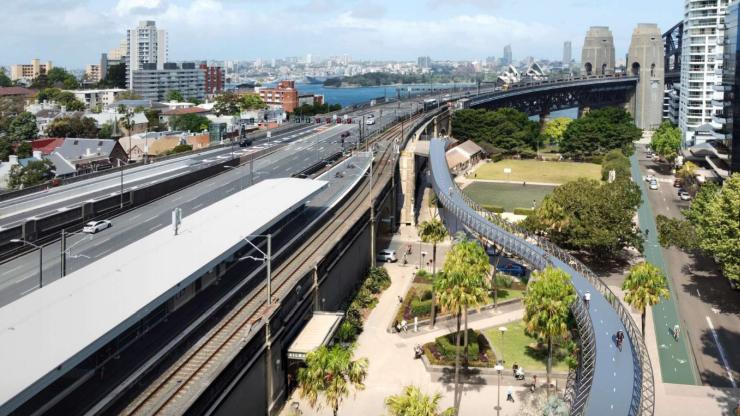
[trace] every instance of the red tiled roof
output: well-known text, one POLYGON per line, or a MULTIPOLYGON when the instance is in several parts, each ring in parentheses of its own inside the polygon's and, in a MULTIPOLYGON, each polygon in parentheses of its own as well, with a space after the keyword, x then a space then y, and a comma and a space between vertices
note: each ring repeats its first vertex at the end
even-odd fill
POLYGON ((28 96, 36 94, 37 91, 21 87, 0 87, 0 96, 16 96, 23 95, 28 96))
POLYGON ((52 153, 55 149, 63 144, 65 140, 64 138, 46 138, 44 139, 38 139, 32 141, 32 150, 36 151, 40 150, 44 156, 52 153))
POLYGON ((190 107, 188 108, 182 108, 170 110, 163 111, 161 115, 168 116, 173 116, 191 114, 195 114, 206 113, 210 111, 199 107, 190 107))

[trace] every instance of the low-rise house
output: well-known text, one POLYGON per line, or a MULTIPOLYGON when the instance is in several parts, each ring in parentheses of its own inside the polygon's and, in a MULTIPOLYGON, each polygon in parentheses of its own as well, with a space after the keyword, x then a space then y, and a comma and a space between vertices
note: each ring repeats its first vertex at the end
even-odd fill
POLYGON ((451 170, 459 172, 468 169, 474 165, 485 156, 485 153, 481 147, 471 140, 468 140, 450 149, 446 153, 446 158, 448 166, 451 170))
POLYGON ((42 156, 54 163, 57 177, 72 176, 108 169, 128 160, 127 156, 121 145, 116 140, 104 139, 72 138, 49 138, 32 141, 33 151, 39 151, 42 156))
POLYGON ((20 158, 16 155, 10 155, 7 162, 4 161, 0 162, 0 189, 5 190, 9 189, 9 184, 8 184, 12 167, 17 165, 24 167, 31 161, 38 160, 42 160, 40 152, 34 152, 34 156, 29 158, 20 158))
POLYGON ((175 117, 187 115, 192 114, 201 115, 206 116, 204 115, 210 114, 210 110, 195 106, 185 107, 166 110, 161 112, 159 117, 160 123, 166 123, 170 126, 170 121, 175 117))
POLYGON ((166 155, 178 145, 183 144, 191 145, 194 150, 207 148, 210 144, 210 139, 208 134, 198 133, 195 134, 183 132, 170 131, 168 132, 154 132, 132 136, 130 142, 128 138, 122 138, 120 142, 123 150, 128 154, 129 160, 137 162, 144 160, 145 155, 150 159, 166 155))

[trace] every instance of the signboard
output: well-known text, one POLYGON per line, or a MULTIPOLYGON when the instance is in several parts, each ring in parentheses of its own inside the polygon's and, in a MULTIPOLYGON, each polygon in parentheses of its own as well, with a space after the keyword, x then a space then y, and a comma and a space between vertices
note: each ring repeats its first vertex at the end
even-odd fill
POLYGON ((510 174, 512 173, 512 169, 510 168, 504 168, 503 172, 506 174, 510 174))

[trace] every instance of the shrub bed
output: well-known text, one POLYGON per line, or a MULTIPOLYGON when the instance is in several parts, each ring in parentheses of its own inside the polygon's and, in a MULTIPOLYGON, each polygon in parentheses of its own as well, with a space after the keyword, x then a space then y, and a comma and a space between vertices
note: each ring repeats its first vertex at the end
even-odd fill
POLYGON ((530 208, 515 208, 514 210, 514 214, 519 215, 524 215, 528 216, 533 214, 534 212, 534 210, 530 208))
POLYGON ((391 281, 387 271, 383 268, 371 268, 367 276, 363 281, 361 285, 355 293, 347 308, 344 320, 340 326, 335 337, 339 342, 346 343, 354 342, 359 334, 363 331, 363 316, 377 305, 379 294, 390 286, 391 281))
MULTIPOLYGON (((486 338, 481 332, 470 329, 468 331, 468 341, 469 339, 467 361, 469 366, 482 367, 491 367, 495 365, 496 361, 495 355, 491 349, 486 338)), ((452 333, 437 338, 435 341, 424 345, 424 350, 427 357, 432 364, 439 365, 454 365, 456 356, 456 333, 452 333)), ((464 334, 461 334, 461 342, 460 346, 461 362, 465 363, 464 350, 464 334)))

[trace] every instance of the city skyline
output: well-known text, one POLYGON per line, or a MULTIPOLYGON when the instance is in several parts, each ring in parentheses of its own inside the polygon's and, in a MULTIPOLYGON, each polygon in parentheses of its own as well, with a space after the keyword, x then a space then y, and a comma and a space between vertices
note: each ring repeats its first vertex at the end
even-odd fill
POLYGON ((520 8, 513 4, 475 0, 446 1, 442 0, 419 0, 403 3, 320 0, 283 1, 266 4, 252 1, 240 2, 229 0, 109 0, 97 2, 68 0, 34 0, 23 2, 13 0, 8 4, 0 22, 7 30, 6 41, 0 47, 1 65, 7 66, 40 58, 68 68, 80 68, 99 59, 99 54, 117 45, 127 29, 144 19, 156 20, 158 26, 170 32, 170 60, 177 61, 201 59, 232 60, 270 59, 311 54, 319 58, 347 54, 358 60, 384 60, 413 61, 419 56, 430 56, 434 60, 474 60, 500 55, 504 46, 511 43, 514 61, 530 56, 540 59, 560 60, 563 41, 571 41, 575 52, 580 50, 586 30, 591 25, 607 25, 613 30, 618 59, 626 53, 632 31, 638 22, 651 21, 665 31, 681 18, 681 4, 664 0, 645 4, 630 0, 621 6, 621 14, 610 13, 607 6, 568 0, 553 8, 551 2, 536 0, 524 17, 520 8), (239 46, 233 39, 247 39, 239 46), (460 43, 460 38, 470 39, 460 43))

